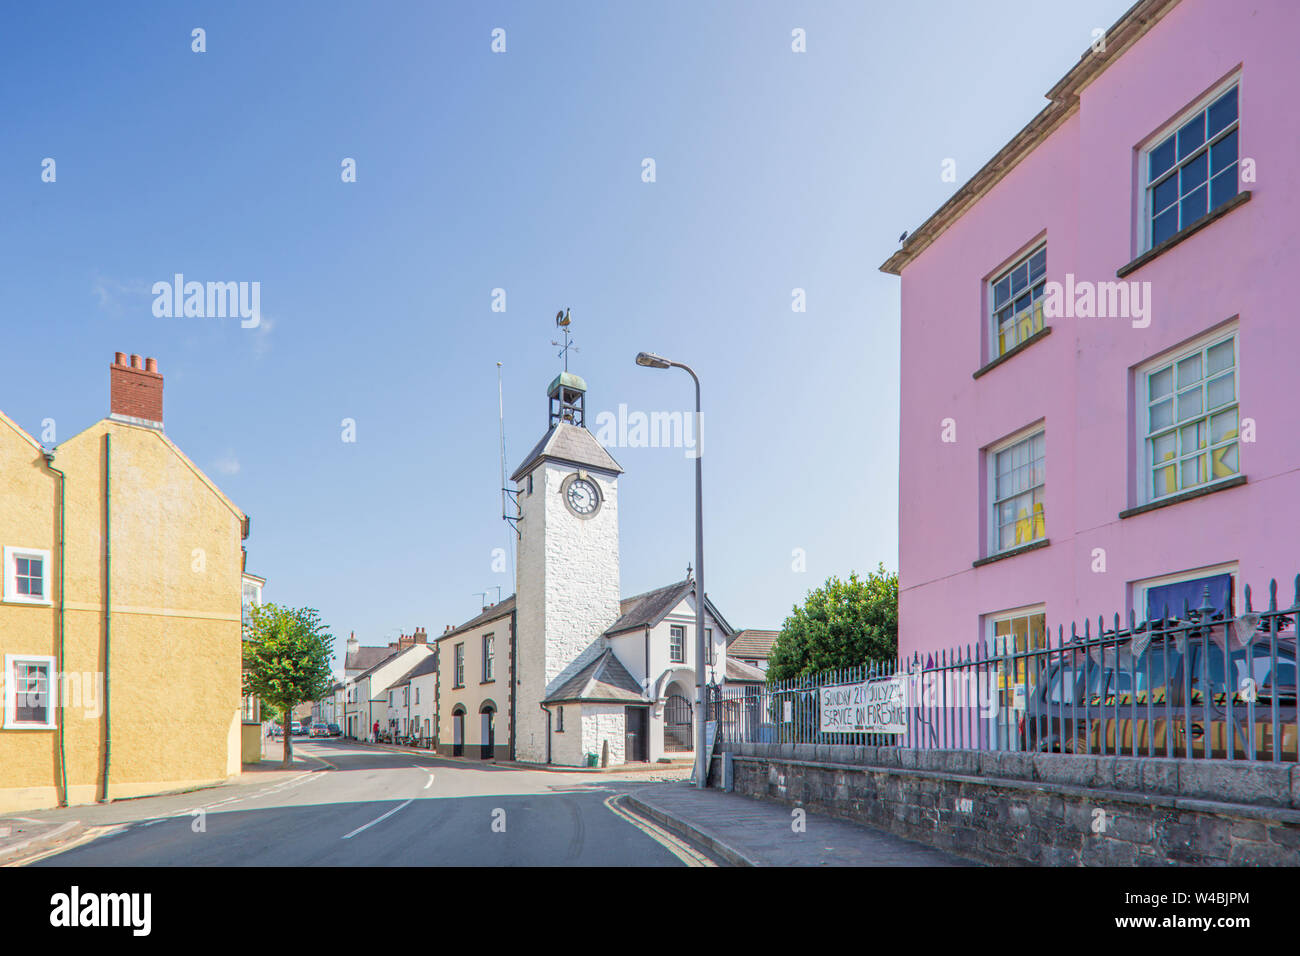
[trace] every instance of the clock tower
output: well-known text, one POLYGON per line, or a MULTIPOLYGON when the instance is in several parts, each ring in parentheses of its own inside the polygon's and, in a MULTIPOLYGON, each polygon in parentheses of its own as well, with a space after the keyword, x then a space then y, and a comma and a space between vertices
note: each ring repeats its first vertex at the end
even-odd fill
POLYGON ((565 370, 548 386, 549 429, 510 477, 517 487, 519 540, 516 575, 516 756, 520 761, 547 762, 556 718, 542 702, 601 653, 601 635, 620 615, 618 477, 623 470, 585 426, 585 381, 565 370))

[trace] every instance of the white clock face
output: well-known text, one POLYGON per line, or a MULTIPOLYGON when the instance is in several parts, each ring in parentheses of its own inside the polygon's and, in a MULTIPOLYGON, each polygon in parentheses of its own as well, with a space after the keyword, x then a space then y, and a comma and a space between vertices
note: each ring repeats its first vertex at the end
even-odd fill
POLYGON ((587 517, 595 513, 600 503, 599 492, 593 483, 583 478, 576 478, 569 483, 565 493, 567 505, 579 516, 587 517))

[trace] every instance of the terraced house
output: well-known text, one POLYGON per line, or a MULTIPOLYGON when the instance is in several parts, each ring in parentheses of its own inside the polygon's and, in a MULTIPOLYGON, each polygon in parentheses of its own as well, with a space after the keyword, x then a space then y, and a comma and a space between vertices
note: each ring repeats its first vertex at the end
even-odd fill
POLYGON ((162 377, 154 360, 118 353, 110 369, 110 415, 49 450, 0 412, 0 539, 4 560, 0 624, 4 706, 0 734, 0 812, 142 795, 222 781, 241 770, 241 600, 248 519, 163 431, 162 377))
POLYGON ((1300 253, 1300 195, 1294 178, 1300 129, 1293 93, 1300 85, 1300 5, 1280 0, 1233 4, 1204 0, 1142 0, 1047 93, 1048 105, 885 261, 882 270, 901 276, 900 649, 924 657, 955 646, 1043 647, 1048 630, 1133 609, 1139 620, 1209 598, 1218 609, 1240 612, 1246 583, 1260 596, 1271 577, 1289 582, 1297 567, 1293 533, 1300 490, 1300 436, 1295 427, 1296 356, 1300 349, 1289 284, 1300 253))

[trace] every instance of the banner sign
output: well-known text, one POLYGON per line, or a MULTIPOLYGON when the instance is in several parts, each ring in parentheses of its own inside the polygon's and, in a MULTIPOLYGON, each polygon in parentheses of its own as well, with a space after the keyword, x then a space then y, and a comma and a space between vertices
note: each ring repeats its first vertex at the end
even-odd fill
POLYGON ((852 684, 824 686, 820 688, 819 728, 822 733, 856 733, 905 734, 907 727, 905 676, 898 676, 852 684))

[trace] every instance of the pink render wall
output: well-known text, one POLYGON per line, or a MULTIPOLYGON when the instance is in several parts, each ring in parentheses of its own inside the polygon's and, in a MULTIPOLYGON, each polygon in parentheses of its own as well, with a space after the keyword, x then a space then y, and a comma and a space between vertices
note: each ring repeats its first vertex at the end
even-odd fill
POLYGON ((1042 602, 1051 628, 1128 610, 1134 580, 1228 562, 1238 563, 1236 603, 1249 583, 1257 606, 1267 600, 1268 578, 1279 578, 1279 602, 1289 604, 1300 563, 1300 321, 1290 284, 1300 272, 1300 110, 1299 3, 1282 0, 1244 4, 1185 0, 1081 92, 1079 110, 902 272, 900 495, 900 649, 904 655, 977 642, 985 614, 1042 602), (1045 234, 1048 280, 1116 281, 1115 271, 1135 257, 1136 147, 1241 66, 1239 157, 1255 159, 1258 179, 1238 186, 1253 198, 1124 278, 1153 284, 1151 325, 1139 330, 1127 319, 1047 319, 1053 333, 975 381, 971 374, 985 362, 984 279, 1045 234), (1213 328, 1237 315, 1239 415, 1256 421, 1257 441, 1240 445, 1240 468, 1248 484, 1121 520, 1116 516, 1136 502, 1133 367, 1213 328), (1049 546, 974 569, 972 562, 985 555, 987 493, 981 449, 1041 419, 1046 429, 1046 511, 1049 546), (941 442, 941 421, 955 419, 957 442, 941 442), (1107 572, 1092 572, 1094 547, 1106 551, 1107 572))

